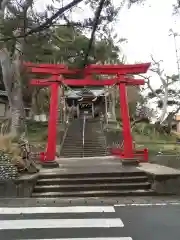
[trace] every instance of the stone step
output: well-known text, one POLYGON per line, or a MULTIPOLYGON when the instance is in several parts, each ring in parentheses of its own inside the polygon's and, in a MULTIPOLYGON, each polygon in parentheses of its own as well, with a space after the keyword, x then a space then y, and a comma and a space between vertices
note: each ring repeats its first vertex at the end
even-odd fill
MULTIPOLYGON (((85 138, 84 141, 85 145, 89 145, 92 146, 90 145, 94 146, 98 145, 96 144, 104 146, 105 144, 104 140, 95 140, 97 141, 91 140, 87 141, 85 138)), ((83 143, 83 140, 82 141, 83 143)))
POLYGON ((100 167, 96 173, 97 168, 96 170, 95 168, 93 173, 93 170, 91 173, 87 168, 87 172, 84 171, 84 169, 75 172, 73 171, 68 171, 65 173, 62 169, 62 171, 58 169, 58 171, 54 173, 45 172, 39 174, 39 179, 51 179, 64 178, 68 179, 83 178, 94 178, 99 177, 97 178, 115 177, 140 176, 147 176, 145 173, 137 169, 136 171, 136 169, 133 171, 121 168, 121 171, 117 170, 119 169, 114 168, 114 171, 108 169, 107 170, 106 172, 103 172, 100 167), (109 170, 109 172, 107 171, 109 170))
POLYGON ((36 193, 43 192, 62 192, 88 191, 92 191, 111 190, 146 190, 150 189, 151 185, 149 182, 133 183, 102 183, 96 182, 98 183, 90 184, 82 184, 64 185, 60 184, 56 185, 51 185, 37 186, 34 188, 34 192, 36 193))
POLYGON ((111 164, 94 164, 92 168, 92 165, 88 164, 88 165, 83 164, 81 165, 82 164, 73 165, 63 164, 59 164, 59 168, 60 166, 61 170, 66 169, 70 170, 72 169, 76 170, 80 169, 78 170, 87 169, 85 170, 96 168, 96 171, 98 168, 100 172, 101 169, 102 171, 108 169, 108 168, 112 170, 119 169, 121 168, 121 165, 117 164, 109 165, 111 164))
POLYGON ((83 154, 81 153, 74 153, 74 154, 66 152, 61 152, 61 155, 60 156, 68 158, 75 157, 83 158, 81 157, 83 157, 83 154))
POLYGON ((86 148, 85 147, 84 152, 95 154, 93 153, 97 153, 102 152, 100 153, 105 152, 106 152, 106 149, 102 148, 93 148, 95 149, 91 148, 86 148))
POLYGON ((98 145, 94 146, 89 146, 85 145, 83 149, 88 151, 95 150, 95 151, 99 150, 97 151, 101 150, 106 151, 106 148, 102 146, 96 146, 98 145))
POLYGON ((68 158, 75 157, 77 157, 82 158, 83 156, 83 154, 81 153, 72 153, 74 154, 66 152, 62 152, 61 151, 60 156, 68 158))
POLYGON ((77 154, 82 154, 83 153, 83 149, 77 148, 75 152, 73 148, 73 147, 68 148, 70 149, 66 148, 63 149, 59 152, 61 153, 65 153, 74 154, 72 153, 77 154))
POLYGON ((67 158, 63 159, 64 158, 59 158, 58 161, 62 163, 67 163, 69 160, 70 164, 72 162, 87 162, 92 161, 101 163, 106 161, 107 162, 111 163, 118 162, 120 163, 121 161, 121 159, 115 156, 110 156, 106 157, 94 157, 88 158, 90 157, 85 158, 81 159, 83 158, 69 158, 69 159, 67 158))
POLYGON ((93 148, 89 147, 90 148, 87 147, 82 150, 85 152, 92 153, 105 152, 107 151, 106 148, 100 147, 102 148, 95 148, 91 147, 93 148))
POLYGON ((108 155, 104 152, 100 153, 102 152, 90 153, 83 152, 85 153, 81 152, 77 152, 75 153, 72 151, 64 151, 60 153, 60 156, 66 155, 67 158, 67 154, 70 158, 73 157, 79 157, 77 156, 84 157, 95 157, 106 156, 108 155))
POLYGON ((71 162, 71 158, 64 158, 60 157, 60 159, 58 161, 60 167, 63 166, 73 166, 96 167, 96 166, 103 167, 103 166, 108 167, 122 167, 121 160, 117 159, 118 160, 112 160, 112 162, 105 159, 107 157, 105 156, 101 156, 97 157, 92 157, 80 158, 77 160, 72 160, 71 162), (103 160, 96 160, 96 158, 101 158, 99 157, 104 158, 104 162, 103 160), (86 160, 86 158, 89 158, 89 160, 86 160))
POLYGON ((82 138, 83 139, 81 135, 79 138, 75 136, 66 136, 65 141, 69 141, 76 140, 78 142, 82 142, 82 138))
POLYGON ((62 178, 46 179, 41 179, 37 181, 37 185, 58 185, 59 183, 64 184, 72 184, 72 183, 76 184, 80 184, 85 183, 83 184, 94 183, 127 183, 131 182, 135 183, 142 182, 146 182, 148 181, 148 177, 146 176, 128 176, 126 177, 109 177, 101 178, 103 177, 85 178, 69 178, 71 179, 66 178, 62 178))
POLYGON ((99 157, 103 156, 107 156, 108 155, 104 153, 100 154, 101 153, 97 154, 93 154, 95 155, 91 154, 84 154, 83 157, 92 157, 99 156, 99 157))
POLYGON ((107 154, 103 152, 104 153, 96 152, 98 153, 94 153, 90 154, 92 153, 86 153, 86 152, 82 155, 85 157, 90 157, 103 156, 107 156, 107 154))
POLYGON ((66 137, 64 142, 71 142, 69 143, 76 141, 78 143, 82 143, 83 140, 82 137, 78 139, 74 136, 70 137, 71 138, 67 137, 66 137))
POLYGON ((57 198, 61 197, 68 198, 73 197, 71 198, 78 197, 106 197, 129 196, 151 196, 156 195, 154 191, 150 190, 131 190, 133 191, 127 190, 115 190, 107 191, 109 190, 105 190, 101 191, 93 191, 75 192, 55 192, 37 193, 33 193, 32 196, 34 198, 57 198))
POLYGON ((62 150, 73 151, 77 152, 82 151, 83 151, 83 147, 82 146, 74 145, 65 145, 62 150))
POLYGON ((73 152, 80 152, 95 153, 102 152, 106 152, 108 151, 104 148, 84 148, 84 149, 77 146, 78 147, 74 146, 66 146, 60 151, 65 151, 70 152, 68 151, 73 152))
POLYGON ((89 154, 78 153, 80 154, 77 153, 77 154, 70 153, 69 155, 66 151, 66 153, 61 153, 61 155, 60 156, 65 158, 69 158, 78 157, 84 159, 82 158, 91 157, 98 157, 96 156, 101 157, 105 157, 109 155, 105 153, 106 154, 96 154, 95 156, 92 154, 93 155, 89 154))
POLYGON ((73 140, 69 141, 71 140, 66 140, 66 142, 65 140, 63 144, 69 146, 81 146, 82 148, 83 144, 83 143, 82 139, 81 141, 75 141, 77 140, 71 141, 73 140))
POLYGON ((81 142, 77 143, 79 142, 76 142, 76 140, 73 142, 64 142, 63 146, 68 146, 66 147, 70 146, 71 147, 72 146, 82 148, 83 147, 83 143, 81 142))
POLYGON ((71 136, 67 135, 66 134, 66 139, 69 140, 75 139, 74 138, 78 141, 82 140, 82 134, 81 136, 77 136, 72 134, 71 136))

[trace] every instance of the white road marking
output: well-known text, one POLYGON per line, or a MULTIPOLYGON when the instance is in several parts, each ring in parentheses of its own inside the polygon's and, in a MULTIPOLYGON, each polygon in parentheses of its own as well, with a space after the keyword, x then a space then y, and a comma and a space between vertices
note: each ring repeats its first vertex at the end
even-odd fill
POLYGON ((71 206, 67 207, 29 207, 11 208, 0 208, 0 214, 11 214, 9 215, 18 214, 32 214, 49 213, 89 213, 95 212, 96 213, 106 212, 110 213, 111 212, 115 212, 115 210, 113 206, 71 206))
POLYGON ((136 206, 161 206, 176 205, 180 205, 180 202, 176 202, 172 203, 174 202, 171 202, 167 203, 138 203, 124 204, 115 204, 114 207, 121 207, 136 206))
MULTIPOLYGON (((57 238, 59 239, 55 238, 56 239, 52 238, 54 239, 28 239, 31 240, 134 240, 130 237, 106 237, 108 238, 104 237, 100 238, 96 237, 98 238, 57 238)), ((19 239, 22 240, 26 240, 24 239, 19 239)))
POLYGON ((180 205, 180 203, 178 202, 172 202, 171 205, 180 205))
POLYGON ((124 227, 124 225, 120 218, 103 218, 99 219, 95 218, 96 219, 46 219, 16 220, 8 220, 0 221, 0 228, 1 230, 8 229, 32 229, 59 228, 103 228, 120 227, 124 227))

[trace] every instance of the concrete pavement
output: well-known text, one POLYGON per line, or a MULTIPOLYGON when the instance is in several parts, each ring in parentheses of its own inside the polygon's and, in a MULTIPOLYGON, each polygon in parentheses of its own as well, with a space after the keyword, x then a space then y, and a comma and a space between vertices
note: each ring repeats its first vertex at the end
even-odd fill
POLYGON ((119 217, 120 215, 125 227, 124 230, 129 233, 133 240, 175 240, 180 238, 180 205, 169 205, 157 204, 151 205, 149 202, 149 205, 145 204, 138 205, 134 204, 135 205, 129 205, 125 207, 115 207, 116 212, 119 217))
POLYGON ((69 206, 62 204, 57 205, 53 207, 46 206, 16 207, 0 207, 0 239, 13 240, 37 239, 76 240, 159 240, 174 240, 179 239, 180 233, 180 202, 157 202, 127 203, 123 203, 104 205, 76 205, 69 206))

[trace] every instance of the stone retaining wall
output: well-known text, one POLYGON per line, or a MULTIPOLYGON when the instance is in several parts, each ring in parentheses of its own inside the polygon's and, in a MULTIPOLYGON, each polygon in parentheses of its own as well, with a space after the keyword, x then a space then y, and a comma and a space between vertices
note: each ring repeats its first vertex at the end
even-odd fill
POLYGON ((150 174, 149 179, 151 183, 151 189, 156 193, 162 195, 167 195, 165 194, 172 195, 180 195, 180 176, 178 175, 160 175, 162 176, 155 175, 151 175, 150 174))
POLYGON ((25 175, 15 180, 10 180, 0 181, 0 198, 16 198, 31 197, 32 192, 37 180, 38 176, 38 174, 35 174, 31 175, 25 175))
POLYGON ((154 163, 169 167, 177 169, 180 169, 180 155, 158 155, 150 157, 149 161, 150 163, 154 163))

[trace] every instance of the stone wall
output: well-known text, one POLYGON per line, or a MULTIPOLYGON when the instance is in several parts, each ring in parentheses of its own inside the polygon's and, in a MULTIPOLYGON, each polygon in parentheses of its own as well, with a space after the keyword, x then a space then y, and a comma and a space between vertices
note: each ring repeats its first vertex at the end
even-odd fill
POLYGON ((26 175, 22 176, 18 179, 14 180, 1 180, 0 183, 0 198, 20 198, 27 197, 25 198, 31 197, 32 192, 36 183, 38 176, 38 174, 35 174, 31 175, 26 175))
POLYGON ((156 194, 163 195, 180 195, 180 175, 178 174, 173 175, 175 174, 161 175, 149 174, 148 173, 149 177, 149 181, 151 182, 151 188, 156 194))
POLYGON ((149 163, 154 163, 169 167, 177 169, 180 169, 180 155, 162 155, 164 154, 161 155, 151 156, 149 160, 151 162, 149 163))

